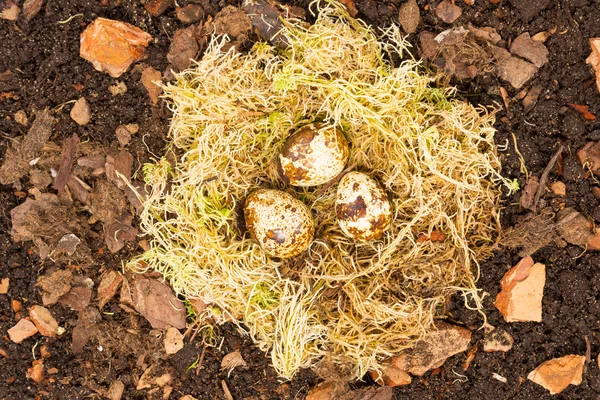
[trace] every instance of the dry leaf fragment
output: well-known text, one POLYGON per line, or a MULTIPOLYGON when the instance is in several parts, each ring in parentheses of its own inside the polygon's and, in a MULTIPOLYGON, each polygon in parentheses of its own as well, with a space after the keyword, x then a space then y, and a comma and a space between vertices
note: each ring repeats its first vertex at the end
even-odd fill
POLYGON ((234 368, 242 366, 246 366, 246 363, 241 354, 239 350, 236 350, 224 356, 221 362, 221 370, 228 370, 228 375, 234 368))
POLYGON ((184 330, 185 326, 186 311, 185 306, 174 294, 171 288, 167 285, 156 280, 138 276, 133 283, 133 302, 136 310, 149 321, 153 328, 158 329, 163 329, 169 326, 184 330))
POLYGON ((586 63, 591 65, 595 72, 596 76, 596 82, 598 91, 600 92, 600 38, 590 38, 589 41, 591 49, 591 55, 586 59, 586 63))
POLYGON ((141 77, 141 82, 148 92, 148 93, 153 105, 156 105, 160 96, 162 92, 162 88, 156 83, 162 83, 162 73, 149 66, 143 70, 141 77))
POLYGON ((540 263, 534 264, 533 260, 530 256, 526 256, 515 266, 506 273, 500 282, 502 289, 497 296, 494 304, 504 317, 507 322, 524 322, 528 321, 541 322, 542 318, 542 304, 543 292, 545 281, 545 265, 540 263))
POLYGON ((580 113, 583 118, 587 121, 592 121, 596 120, 596 116, 590 112, 589 111, 589 106, 577 104, 569 103, 566 105, 580 113))
POLYGON ((549 391, 551 395, 558 394, 571 384, 578 385, 582 382, 582 377, 585 360, 585 356, 572 355, 568 355, 563 357, 553 359, 542 363, 534 370, 529 373, 528 379, 540 385, 549 391))

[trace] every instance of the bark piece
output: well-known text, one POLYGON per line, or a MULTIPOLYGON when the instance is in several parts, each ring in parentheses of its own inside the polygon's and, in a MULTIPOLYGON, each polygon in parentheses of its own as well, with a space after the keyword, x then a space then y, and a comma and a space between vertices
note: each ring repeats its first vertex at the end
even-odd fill
POLYGON ((98 306, 101 310, 107 302, 108 303, 116 294, 123 280, 122 275, 116 271, 112 270, 104 274, 102 278, 98 287, 98 306))
POLYGON ((527 378, 532 381, 540 385, 549 391, 551 395, 557 394, 561 392, 570 385, 579 385, 582 381, 582 377, 585 361, 585 356, 573 355, 568 355, 563 357, 553 359, 542 363, 534 370, 530 372, 527 378))
POLYGON ((419 24, 421 20, 420 11, 416 0, 409 0, 401 6, 399 12, 399 22, 403 29, 407 34, 411 34, 416 32, 419 24))
POLYGON ((7 333, 8 333, 10 340, 17 344, 30 337, 36 334, 38 331, 36 327, 30 320, 26 319, 20 319, 16 325, 9 329, 7 333))
POLYGON ((23 14, 24 18, 28 21, 30 20, 38 14, 41 9, 43 4, 43 0, 25 0, 24 4, 23 5, 23 14))
POLYGON ((557 216, 558 218, 558 232, 562 239, 573 245, 581 246, 585 246, 594 235, 592 230, 593 224, 583 215, 575 210, 570 208, 567 208, 560 211, 557 216))
POLYGON ((422 376, 428 371, 441 366, 450 357, 467 349, 471 339, 471 332, 467 329, 451 324, 441 322, 436 325, 437 329, 430 332, 412 348, 404 351, 399 355, 391 360, 391 365, 401 370, 417 376, 422 376))
POLYGON ((450 24, 456 21, 462 14, 462 9, 454 4, 448 1, 443 0, 435 9, 436 15, 444 22, 450 24))
POLYGON ((73 330, 72 337, 72 342, 71 349, 73 354, 80 352, 83 348, 95 334, 97 329, 97 323, 101 321, 101 316, 98 310, 92 307, 87 307, 84 311, 80 312, 77 324, 73 330))
POLYGON ((88 124, 90 121, 91 109, 87 101, 84 97, 80 97, 74 104, 70 112, 70 116, 78 125, 82 126, 88 124))
POLYGON ((88 287, 84 286, 76 286, 71 289, 68 293, 62 296, 59 300, 60 303, 72 309, 80 312, 84 310, 89 304, 91 300, 92 294, 92 289, 88 287))
POLYGON ((241 354, 239 350, 237 350, 230 353, 226 354, 223 358, 221 362, 221 370, 226 370, 231 371, 235 368, 247 365, 241 354))
POLYGON ((80 39, 80 56, 93 64, 94 68, 101 72, 106 72, 111 76, 116 78, 122 75, 133 63, 138 61, 145 57, 145 49, 152 39, 151 35, 132 25, 119 21, 112 20, 100 17, 93 21, 82 33, 80 39))
POLYGON ((56 177, 53 186, 54 190, 55 189, 60 193, 64 192, 64 188, 66 184, 71 178, 71 172, 73 165, 73 159, 79 139, 78 135, 75 133, 71 138, 67 138, 64 143, 61 152, 61 157, 59 170, 56 177))
POLYGON ((520 262, 506 273, 500 282, 502 289, 497 296, 494 304, 504 317, 507 322, 525 322, 530 321, 537 322, 541 322, 542 318, 542 304, 543 292, 545 281, 545 265, 540 263, 534 263, 532 257, 528 256, 523 258, 520 262))
POLYGON ((37 284, 42 289, 42 301, 45 306, 55 304, 59 298, 71 291, 72 275, 71 271, 60 269, 39 278, 37 284))
POLYGON ((532 63, 538 68, 540 68, 548 62, 548 56, 549 52, 543 43, 532 40, 529 33, 525 32, 517 37, 512 43, 509 49, 511 53, 526 59, 532 63))
POLYGON ((164 12, 174 5, 174 0, 151 0, 144 4, 144 8, 149 12, 155 17, 162 15, 164 12))
POLYGON ((35 382, 39 384, 40 383, 44 380, 44 365, 43 360, 34 360, 32 363, 32 367, 28 368, 26 376, 28 379, 32 379, 35 382))
POLYGON ((56 320, 52 315, 49 310, 42 306, 34 305, 29 309, 29 315, 32 321, 35 325, 38 330, 43 336, 52 337, 57 336, 58 332, 58 324, 56 320))
POLYGON ((153 328, 158 329, 164 329, 169 326, 179 329, 185 328, 185 324, 186 310, 184 305, 174 294, 171 288, 167 285, 159 281, 138 276, 133 283, 133 302, 136 310, 149 321, 153 328))
POLYGON ((143 70, 141 77, 141 81, 143 85, 146 89, 148 93, 153 105, 157 104, 159 97, 162 93, 162 88, 156 83, 162 83, 162 75, 160 71, 158 71, 151 67, 148 67, 143 70))

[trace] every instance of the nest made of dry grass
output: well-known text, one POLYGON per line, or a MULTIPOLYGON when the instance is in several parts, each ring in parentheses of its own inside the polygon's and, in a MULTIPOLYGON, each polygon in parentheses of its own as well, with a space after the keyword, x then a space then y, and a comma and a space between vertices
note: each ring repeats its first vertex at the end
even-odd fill
POLYGON ((170 151, 179 155, 174 165, 164 158, 143 167, 150 190, 141 215, 143 229, 150 237, 151 249, 128 264, 136 270, 154 269, 161 272, 179 294, 210 303, 204 314, 221 323, 231 319, 244 324, 259 347, 270 352, 274 367, 281 376, 290 379, 299 368, 310 367, 325 355, 340 366, 350 366, 352 377, 359 377, 410 345, 431 328, 448 296, 459 291, 473 300, 472 307, 480 306, 475 284, 478 260, 488 255, 498 230, 500 166, 493 141, 493 114, 453 97, 453 89, 437 88, 434 81, 409 54, 396 26, 378 36, 362 22, 352 19, 334 3, 319 3, 316 22, 309 26, 302 21, 288 20, 280 34, 286 36, 289 47, 282 51, 266 43, 256 43, 247 54, 222 50, 227 39, 213 39, 202 59, 164 88, 173 110, 170 151), (298 127, 317 119, 344 131, 351 145, 349 164, 379 180, 390 195, 394 219, 383 240, 370 243, 356 243, 343 234, 334 216, 335 185, 318 194, 318 188, 294 188, 283 185, 273 164, 287 136, 298 127), (280 188, 296 196, 312 209, 316 226, 315 240, 303 255, 287 260, 271 259, 250 237, 239 230, 237 209, 249 192, 261 187, 280 188), (444 240, 426 240, 431 232, 443 233, 444 240), (397 66, 389 59, 407 57, 397 66))

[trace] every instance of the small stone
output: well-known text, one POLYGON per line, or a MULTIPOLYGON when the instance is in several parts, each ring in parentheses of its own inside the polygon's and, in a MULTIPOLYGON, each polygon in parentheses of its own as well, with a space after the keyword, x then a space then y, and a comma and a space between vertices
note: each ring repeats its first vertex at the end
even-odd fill
POLYGON ((177 30, 173 36, 167 56, 167 60, 172 64, 173 68, 176 72, 181 72, 187 68, 192 64, 192 60, 196 57, 200 49, 195 36, 196 34, 196 26, 189 26, 188 28, 177 30))
POLYGON ((585 360, 585 356, 572 355, 568 355, 563 357, 553 359, 542 363, 536 369, 529 373, 528 379, 540 385, 549 391, 551 395, 558 394, 571 384, 578 385, 582 382, 582 377, 585 360))
POLYGON ((11 301, 11 307, 13 311, 14 312, 16 313, 21 311, 22 307, 22 303, 19 301, 15 299, 14 299, 12 300, 11 301))
POLYGON ((127 87, 125 83, 121 81, 117 81, 114 85, 110 85, 108 88, 109 92, 114 96, 126 93, 127 91, 127 87))
POLYGON ((526 59, 533 63, 538 68, 540 68, 548 62, 548 56, 549 52, 543 43, 532 40, 529 33, 525 32, 517 37, 512 43, 509 49, 511 53, 526 59))
POLYGON ((57 368, 53 367, 51 368, 50 368, 46 371, 49 375, 53 375, 58 373, 60 371, 57 368))
POLYGON ((28 122, 28 119, 26 114, 24 110, 20 110, 15 113, 14 118, 16 122, 24 126, 27 126, 28 122))
POLYGON ((394 367, 417 376, 422 376, 428 371, 434 369, 443 365, 446 359, 467 349, 471 339, 471 332, 467 329, 454 325, 442 322, 440 322, 435 325, 437 329, 430 332, 420 341, 416 343, 414 347, 400 353, 398 356, 391 359, 390 364, 394 367))
POLYGON ((120 400, 122 397, 124 390, 125 387, 122 381, 118 380, 114 380, 111 384, 107 392, 106 393, 106 397, 110 400, 120 400))
POLYGON ((43 360, 34 360, 32 363, 32 367, 28 368, 26 378, 31 379, 37 383, 41 383, 43 381, 44 377, 44 367, 43 360))
POLYGON ((182 23, 189 24, 197 22, 204 18, 205 13, 203 7, 198 4, 190 4, 183 7, 178 7, 176 10, 176 16, 182 23))
POLYGON ((407 34, 411 34, 416 32, 419 24, 421 20, 420 11, 416 0, 409 0, 401 6, 399 12, 399 22, 403 29, 407 34))
POLYGON ((159 85, 162 81, 162 75, 160 71, 158 71, 151 67, 146 67, 142 73, 141 78, 141 82, 148 92, 148 93, 153 105, 157 104, 159 97, 162 93, 162 89, 159 85))
POLYGON ((97 18, 82 32, 80 40, 80 56, 93 64, 95 69, 102 72, 106 72, 113 77, 119 77, 134 63, 145 57, 145 52, 146 48, 152 39, 151 35, 132 25, 119 21, 112 20, 104 18, 97 18))
POLYGON ((510 83, 514 88, 519 89, 528 81, 533 77, 538 70, 536 66, 528 62, 513 56, 511 56, 498 63, 496 74, 502 79, 510 83))
POLYGON ((9 278, 4 278, 0 279, 0 294, 2 294, 4 295, 8 293, 9 287, 9 282, 10 282, 9 278))
POLYGON ((530 256, 526 256, 515 266, 506 273, 500 282, 502 289, 497 296, 494 304, 504 317, 507 322, 525 322, 530 321, 537 322, 541 322, 542 318, 542 304, 543 292, 545 281, 545 265, 540 263, 534 263, 530 256))
POLYGON ((44 336, 53 337, 58 334, 58 323, 52 315, 49 310, 41 306, 35 305, 30 308, 29 313, 31 319, 37 328, 40 333, 44 336))
POLYGON ((26 319, 21 319, 17 324, 8 330, 8 334, 12 342, 17 343, 17 344, 30 337, 37 333, 38 331, 35 325, 30 321, 26 319))
POLYGON ((87 125, 90 121, 90 111, 91 113, 90 107, 86 99, 83 97, 76 101, 70 113, 71 118, 79 125, 87 125))
POLYGON ((176 353, 184 347, 183 334, 181 334, 179 330, 173 327, 169 327, 166 332, 164 342, 166 353, 170 355, 176 353))
POLYGON ((49 358, 51 356, 51 352, 48 349, 47 345, 42 345, 40 348, 40 356, 45 359, 49 358))
POLYGON ((563 182, 559 181, 558 181, 551 183, 551 189, 554 194, 558 196, 565 196, 566 194, 566 186, 563 182))
POLYGON ((500 328, 496 328, 489 324, 488 323, 485 327, 484 341, 483 346, 483 350, 486 352, 498 352, 496 351, 506 352, 513 348, 514 340, 512 335, 508 332, 500 328))
POLYGON ((448 1, 443 0, 435 9, 436 15, 446 23, 450 24, 456 21, 462 14, 462 9, 454 4, 448 1))
POLYGON ((382 386, 389 386, 391 387, 409 385, 412 381, 412 377, 407 373, 393 366, 388 366, 380 372, 376 371, 371 371, 371 376, 373 380, 377 383, 382 386))
POLYGON ((11 21, 16 21, 18 18, 19 14, 21 10, 20 9, 14 2, 10 1, 9 2, 5 4, 0 14, 0 18, 11 21))
POLYGON ((118 141, 121 146, 124 147, 128 145, 131 139, 131 134, 127 128, 123 125, 119 125, 117 128, 115 133, 118 141))

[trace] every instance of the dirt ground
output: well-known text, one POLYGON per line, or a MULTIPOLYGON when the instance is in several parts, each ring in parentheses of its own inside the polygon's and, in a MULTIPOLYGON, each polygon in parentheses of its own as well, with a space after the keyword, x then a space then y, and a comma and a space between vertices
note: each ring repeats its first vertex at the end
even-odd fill
MULTIPOLYGON (((79 313, 58 303, 49 308, 66 333, 56 338, 35 336, 17 345, 8 339, 7 331, 18 322, 10 300, 21 300, 24 309, 43 302, 37 279, 54 268, 52 261, 39 259, 37 247, 31 242, 16 242, 11 239, 11 210, 23 203, 32 184, 23 178, 20 187, 0 185, 0 278, 10 278, 9 294, 0 296, 0 350, 0 399, 69 399, 102 398, 107 388, 118 378, 125 385, 124 399, 163 398, 164 389, 136 390, 137 380, 150 364, 171 375, 172 400, 187 394, 199 399, 224 399, 223 381, 234 399, 302 399, 319 380, 312 371, 303 371, 290 382, 280 383, 266 356, 232 326, 222 326, 218 331, 222 346, 204 351, 201 368, 193 368, 203 352, 202 344, 196 339, 172 357, 165 354, 160 331, 154 330, 144 318, 119 307, 118 295, 102 309, 99 329, 79 354, 71 353, 72 334, 79 313), (45 378, 39 385, 25 376, 44 344, 51 355, 44 358, 45 378), (229 373, 220 369, 222 356, 239 349, 247 365, 229 373)), ((29 127, 15 121, 15 114, 22 109, 29 116, 47 107, 54 110, 57 120, 49 140, 59 145, 77 132, 82 142, 98 143, 108 151, 119 151, 115 130, 121 124, 139 124, 139 131, 127 147, 134 159, 134 172, 154 154, 161 154, 168 130, 169 112, 163 101, 154 107, 135 67, 117 79, 95 70, 91 64, 79 56, 79 34, 98 16, 135 24, 154 37, 143 63, 164 72, 168 65, 166 57, 175 30, 188 26, 176 18, 174 6, 157 18, 150 15, 139 0, 102 2, 97 0, 46 0, 35 18, 13 22, 0 19, 0 72, 13 71, 11 79, 0 79, 0 161, 15 138, 26 134, 29 127), (91 123, 81 127, 69 117, 67 102, 85 96, 92 111, 91 123), (110 94, 109 87, 123 81, 128 91, 118 95, 110 94)), ((504 177, 517 178, 522 188, 526 184, 518 153, 522 155, 528 174, 539 177, 560 144, 565 147, 558 167, 551 170, 548 182, 561 181, 566 184, 566 197, 559 203, 575 209, 599 224, 600 208, 592 189, 598 182, 584 170, 576 158, 576 151, 590 141, 600 140, 600 121, 586 121, 566 104, 588 105, 590 113, 600 116, 600 98, 590 66, 584 62, 590 52, 588 38, 600 37, 600 5, 597 0, 499 0, 476 0, 472 6, 457 0, 464 13, 455 24, 495 27, 504 40, 513 39, 523 32, 535 33, 557 27, 557 32, 545 42, 550 59, 526 85, 543 88, 537 104, 527 113, 515 97, 519 91, 491 74, 479 74, 473 79, 453 80, 462 96, 476 104, 500 106, 497 116, 497 145, 508 145, 502 156, 504 177), (510 103, 507 112, 498 86, 505 87, 510 103)), ((586 336, 591 346, 592 362, 587 364, 581 385, 568 387, 557 399, 600 399, 600 370, 595 360, 600 350, 600 253, 572 245, 561 247, 551 243, 533 254, 533 259, 546 265, 542 323, 506 323, 493 305, 503 274, 521 259, 514 250, 501 249, 481 265, 480 289, 488 293, 484 305, 489 323, 510 331, 516 342, 508 353, 478 351, 469 368, 464 372, 465 353, 450 358, 443 367, 393 391, 395 399, 542 399, 551 397, 545 389, 527 380, 527 374, 545 360, 569 354, 586 354, 586 336), (509 380, 505 384, 491 377, 494 372, 509 380)), ((124 249, 114 255, 105 249, 102 223, 90 221, 88 241, 92 263, 83 269, 67 266, 75 273, 93 280, 96 288, 103 272, 121 269, 122 261, 142 251, 138 240, 127 242, 124 249)), ((358 17, 379 28, 396 21, 402 1, 357 0, 358 17)), ((422 29, 438 33, 452 26, 441 21, 433 10, 439 2, 418 0, 422 21, 411 38, 416 56, 421 51, 417 37, 422 29)), ((452 298, 447 311, 451 320, 473 328, 473 344, 483 337, 481 315, 464 309, 461 298, 452 298)), ((513 227, 525 216, 518 193, 504 199, 503 228, 513 227)), ((207 16, 237 2, 204 3, 207 16)), ((541 202, 551 210, 559 202, 548 191, 541 202)), ((355 389, 376 385, 368 377, 352 385, 355 389)), ((88 216, 83 208, 72 212, 88 216)), ((179 0, 179 7, 194 1, 179 0)), ((305 1, 293 4, 307 9, 305 1)))

